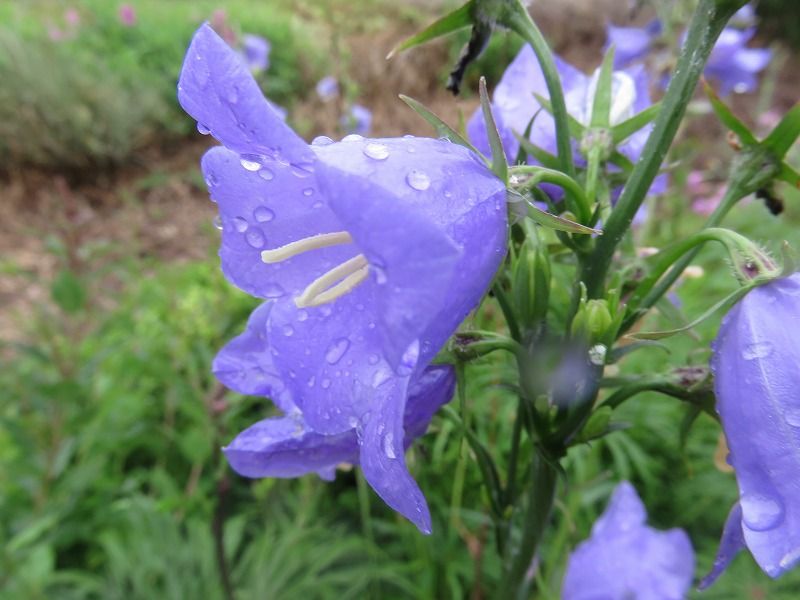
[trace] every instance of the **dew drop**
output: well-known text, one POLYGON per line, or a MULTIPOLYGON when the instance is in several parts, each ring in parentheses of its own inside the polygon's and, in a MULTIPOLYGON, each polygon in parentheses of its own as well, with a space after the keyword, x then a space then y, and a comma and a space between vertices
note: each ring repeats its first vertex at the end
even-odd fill
POLYGON ((414 169, 409 172, 406 177, 406 180, 409 186, 418 191, 426 191, 430 186, 430 179, 428 175, 422 171, 414 169))
POLYGON ((800 428, 800 407, 788 407, 785 412, 784 415, 785 420, 788 425, 795 428, 800 428))
POLYGON ((349 142, 347 143, 361 141, 364 139, 362 135, 356 134, 349 134, 342 138, 342 142, 349 142))
POLYGON ((252 155, 242 155, 240 159, 240 163, 243 168, 249 171, 254 172, 258 171, 261 167, 261 164, 257 157, 252 155))
POLYGON ((375 274, 375 280, 378 285, 384 285, 387 281, 387 277, 384 269, 376 265, 372 265, 371 269, 375 274))
POLYGON ((281 297, 285 295, 285 291, 280 285, 276 284, 268 284, 264 287, 263 294, 264 298, 277 298, 281 297))
POLYGON ((258 249, 262 248, 265 242, 264 236, 260 229, 256 228, 249 228, 245 234, 245 238, 248 244, 252 247, 258 249))
POLYGON ((327 378, 326 378, 321 381, 321 387, 324 389, 328 389, 331 385, 331 380, 327 378))
POLYGON ((266 168, 262 168, 258 173, 261 178, 266 181, 270 181, 274 179, 274 174, 271 170, 266 168))
POLYGON ((373 388, 377 388, 389 381, 391 377, 391 373, 386 369, 383 368, 376 371, 373 376, 372 380, 372 384, 373 388))
POLYGON ((314 193, 314 189, 309 187, 310 188, 305 188, 302 193, 303 193, 304 196, 309 197, 313 195, 314 193))
POLYGON ((380 161, 385 160, 389 157, 389 148, 384 144, 373 142, 369 142, 363 149, 364 155, 371 159, 380 161))
POLYGON ((314 168, 312 163, 300 163, 296 164, 291 164, 291 171, 294 176, 300 178, 306 178, 313 174, 314 168))
POLYGON ((742 508, 743 522, 748 528, 754 531, 765 531, 775 528, 783 520, 784 510, 781 502, 779 499, 760 494, 745 494, 740 499, 740 503, 742 508))
POLYGON ((212 224, 216 229, 221 230, 223 229, 223 225, 222 220, 220 215, 216 215, 212 220, 212 224))
POLYGON ((370 354, 368 357, 368 361, 370 365, 374 365, 378 363, 379 361, 379 356, 376 354, 370 354))
POLYGON ((208 188, 210 188, 216 186, 218 182, 218 178, 216 176, 213 172, 210 172, 206 175, 205 180, 206 184, 208 188))
POLYGON ((419 357, 419 350, 420 346, 418 340, 416 340, 410 344, 402 356, 397 368, 397 373, 404 376, 410 374, 416 365, 419 357))
POLYGON ((237 232, 241 233, 245 232, 248 228, 247 220, 241 217, 235 217, 233 220, 234 227, 237 232))
POLYGON ((294 333, 294 328, 290 325, 285 325, 283 328, 283 334, 287 337, 291 337, 294 333))
POLYGON ((197 124, 197 130, 200 134, 204 135, 208 135, 211 133, 210 129, 203 124, 199 122, 197 124))
POLYGON ((253 216, 256 221, 260 223, 265 223, 270 221, 274 219, 275 215, 273 211, 266 207, 260 206, 253 211, 253 216))
POLYGON ((325 146, 329 145, 333 143, 333 141, 330 137, 326 136, 317 136, 312 140, 311 144, 315 146, 325 146))
POLYGON ((745 346, 742 352, 742 357, 746 360, 753 360, 766 358, 773 353, 773 345, 769 342, 754 342, 756 343, 749 344, 745 346))
POLYGON ((309 379, 307 383, 308 387, 314 387, 315 383, 315 376, 312 375, 309 379))
POLYGON ((323 205, 324 204, 320 201, 318 201, 313 204, 312 203, 312 208, 317 209, 321 208, 323 205))
POLYGON ((297 315, 297 319, 299 322, 303 322, 307 320, 308 318, 308 312, 304 310, 300 309, 302 310, 298 310, 297 315))
POLYGON ((325 358, 328 363, 333 365, 339 362, 347 351, 350 345, 350 341, 346 338, 339 338, 332 343, 328 348, 325 355, 325 358))
POLYGON ((396 455, 393 446, 393 433, 389 432, 383 437, 383 447, 385 455, 390 459, 396 459, 396 455))
POLYGON ((227 95, 227 99, 229 103, 234 104, 238 103, 239 96, 239 92, 237 86, 233 84, 228 90, 227 95))

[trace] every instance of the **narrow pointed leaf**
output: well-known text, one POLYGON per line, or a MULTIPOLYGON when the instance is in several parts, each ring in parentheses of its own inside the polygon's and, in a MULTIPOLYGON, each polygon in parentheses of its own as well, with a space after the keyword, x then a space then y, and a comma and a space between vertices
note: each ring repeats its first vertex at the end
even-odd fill
POLYGON ((757 145, 758 142, 747 126, 735 116, 728 106, 722 101, 714 89, 709 85, 707 81, 703 80, 703 84, 704 90, 710 101, 712 107, 715 113, 720 120, 727 128, 735 133, 745 145, 757 145))
POLYGON ((788 151, 800 135, 800 101, 792 107, 768 136, 763 140, 762 144, 771 150, 774 155, 781 159, 786 155, 788 151))
MULTIPOLYGON (((529 141, 532 128, 537 117, 542 109, 536 110, 536 112, 528 123, 528 124, 523 135, 521 137, 517 132, 513 132, 520 144, 520 146, 515 160, 515 164, 525 164, 527 161, 527 156, 532 153, 526 148, 524 147, 524 142, 530 143, 529 141)), ((546 165, 551 168, 557 168, 555 165, 546 165)))
MULTIPOLYGON (((567 115, 568 126, 570 134, 573 138, 578 139, 582 136, 586 129, 586 127, 571 115, 567 115)), ((553 114, 553 109, 549 100, 538 94, 534 93, 534 96, 537 101, 548 113, 553 114)))
POLYGON ((559 231, 580 234, 602 234, 601 230, 591 228, 553 214, 547 212, 533 205, 531 203, 528 207, 528 217, 542 226, 559 231))
POLYGON ((782 163, 780 170, 776 177, 781 180, 791 185, 796 188, 800 188, 800 173, 786 163, 782 163))
POLYGON ((609 161, 610 162, 621 169, 626 174, 630 174, 634 168, 634 164, 631 160, 621 153, 615 150, 610 156, 609 161))
POLYGON ((482 156, 474 147, 471 143, 434 113, 422 104, 416 100, 407 96, 400 94, 400 99, 432 126, 435 129, 437 136, 445 138, 452 142, 463 146, 471 150, 480 156, 482 156))
POLYGON ((492 153, 492 161, 491 166, 492 170, 502 181, 507 182, 508 178, 508 167, 502 142, 491 109, 491 105, 487 91, 485 78, 481 77, 479 83, 479 89, 481 108, 486 128, 489 143, 492 153))
POLYGON ((600 69, 597 85, 593 100, 592 113, 590 122, 592 127, 601 128, 607 128, 610 124, 610 115, 612 99, 612 88, 613 60, 615 52, 615 48, 612 44, 607 51, 600 69))
POLYGON ((560 163, 557 157, 531 142, 528 138, 515 133, 515 136, 519 142, 521 151, 535 158, 542 166, 553 169, 559 169, 560 163))
POLYGON ((647 332, 639 332, 631 334, 628 337, 635 339, 657 340, 672 336, 676 334, 685 332, 690 330, 698 325, 721 310, 726 311, 750 291, 751 286, 745 286, 736 290, 715 304, 699 317, 693 321, 682 327, 670 330, 647 332))
POLYGON ((650 106, 626 120, 618 124, 611 128, 612 138, 615 145, 617 145, 644 127, 655 119, 661 107, 660 102, 650 105, 650 106))
POLYGON ((413 47, 420 45, 438 37, 440 37, 461 29, 471 26, 473 22, 472 16, 474 10, 475 0, 469 0, 466 4, 439 19, 421 31, 406 39, 390 51, 386 58, 389 59, 398 53, 413 47))

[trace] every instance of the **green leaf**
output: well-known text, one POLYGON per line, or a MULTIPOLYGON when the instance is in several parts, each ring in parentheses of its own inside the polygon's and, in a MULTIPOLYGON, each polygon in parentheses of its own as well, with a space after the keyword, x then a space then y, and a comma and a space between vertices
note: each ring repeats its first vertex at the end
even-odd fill
POLYGON ((790 109, 780 122, 763 141, 762 144, 766 147, 777 157, 782 159, 800 135, 800 101, 790 109))
POLYGON ((716 92, 704 78, 702 82, 704 90, 710 101, 712 107, 717 116, 723 124, 730 130, 736 134, 745 145, 757 145, 758 142, 747 126, 733 114, 733 112, 725 105, 716 92))
MULTIPOLYGON (((575 118, 569 114, 567 115, 568 127, 570 136, 576 139, 580 139, 587 128, 575 118)), ((534 93, 533 95, 542 108, 552 115, 553 111, 552 105, 549 100, 538 94, 534 93)))
POLYGON ((676 334, 688 331, 701 323, 721 310, 727 310, 747 294, 753 286, 745 286, 736 290, 715 304, 699 317, 693 321, 682 327, 670 330, 647 332, 639 332, 627 335, 629 337, 635 339, 657 340, 672 336, 676 334))
POLYGON ((601 230, 594 229, 545 211, 532 204, 529 204, 527 216, 540 225, 554 230, 586 235, 595 234, 602 234, 601 230))
POLYGON ((485 78, 481 77, 479 83, 479 89, 481 108, 485 124, 490 147, 492 154, 492 160, 491 169, 503 182, 508 182, 508 167, 503 146, 491 109, 491 105, 487 91, 485 78))
POLYGON ((466 4, 439 19, 421 31, 403 41, 390 51, 386 58, 389 59, 398 53, 408 49, 422 44, 436 38, 473 25, 473 15, 475 0, 469 0, 466 4))
POLYGON ((615 145, 617 145, 644 127, 655 119, 661 107, 660 102, 652 105, 624 121, 616 125, 611 128, 612 138, 615 145))
POLYGON ((416 100, 407 96, 400 94, 400 99, 432 126, 435 130, 437 135, 447 139, 454 143, 461 145, 471 150, 480 156, 482 156, 474 146, 433 112, 416 100))
POLYGON ((68 313, 75 313, 84 307, 86 299, 86 292, 83 283, 72 271, 66 269, 59 272, 51 286, 51 296, 55 303, 63 310, 68 313))
POLYGON ((782 163, 780 170, 776 177, 781 180, 791 185, 796 188, 800 188, 800 174, 793 168, 786 163, 782 163))
POLYGON ((592 112, 590 123, 592 128, 608 128, 610 124, 610 116, 612 100, 612 89, 613 61, 615 50, 613 43, 609 48, 604 57, 599 73, 593 101, 592 112))
POLYGON ((515 132, 515 136, 524 152, 533 157, 543 166, 552 169, 559 169, 560 165, 559 159, 554 155, 534 144, 526 137, 521 136, 515 132))

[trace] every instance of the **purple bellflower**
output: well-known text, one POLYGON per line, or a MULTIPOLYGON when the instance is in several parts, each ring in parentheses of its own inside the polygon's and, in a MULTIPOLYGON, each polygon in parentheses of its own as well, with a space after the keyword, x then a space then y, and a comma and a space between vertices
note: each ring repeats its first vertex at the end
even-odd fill
MULTIPOLYGON (((719 93, 726 96, 732 92, 742 93, 755 91, 758 84, 757 76, 768 64, 772 56, 771 50, 762 48, 750 48, 746 46, 756 33, 754 12, 751 6, 746 5, 733 16, 728 26, 724 28, 710 55, 704 72, 706 77, 719 85, 719 93)), ((624 68, 645 60, 662 32, 662 24, 656 19, 642 28, 630 27, 618 27, 609 24, 607 28, 607 47, 613 44, 615 48, 615 68, 624 68)))
POLYGON ((340 123, 343 130, 350 134, 364 135, 368 134, 371 128, 372 120, 372 112, 364 106, 357 104, 353 104, 350 108, 340 119, 340 123))
MULTIPOLYGON (((242 290, 271 302, 254 313, 249 329, 263 337, 256 348, 252 331, 231 342, 214 364, 218 374, 229 370, 231 354, 251 363, 237 370, 265 386, 251 392, 270 395, 289 417, 302 415, 301 437, 314 448, 332 441, 331 435, 356 439, 359 463, 368 482, 384 501, 428 533, 432 527, 425 499, 405 466, 404 451, 414 432, 426 422, 419 403, 431 406, 445 401, 429 387, 429 363, 471 309, 480 301, 503 258, 508 227, 504 184, 468 149, 445 141, 423 138, 366 139, 352 134, 337 143, 323 137, 308 145, 278 117, 241 61, 207 24, 198 30, 188 50, 180 78, 178 96, 183 108, 224 145, 210 149, 201 162, 212 200, 218 202, 222 226, 221 262, 224 275, 242 290)), ((262 473, 273 473, 274 440, 285 440, 286 429, 260 437, 237 439, 228 450, 232 466, 247 464, 245 475, 260 472, 251 462, 263 458, 262 473), (263 444, 262 455, 252 451, 259 438, 263 444), (234 451, 248 447, 248 460, 234 451)), ((351 457, 350 450, 331 454, 330 463, 310 458, 305 470, 329 472, 331 463, 351 457)), ((296 461, 315 453, 298 450, 296 461)), ((303 470, 297 465, 283 474, 298 474, 303 470)))
POLYGON ((339 84, 336 78, 332 75, 327 75, 318 81, 315 87, 315 90, 318 96, 322 101, 327 102, 336 98, 339 94, 339 84))
POLYGON ((569 558, 562 587, 562 600, 586 600, 635 598, 639 600, 681 600, 687 597, 694 571, 694 554, 689 538, 682 529, 659 531, 647 526, 645 507, 630 482, 622 482, 616 488, 605 512, 594 524, 591 537, 579 545, 569 558))
POLYGON ((261 72, 267 70, 269 66, 269 57, 271 49, 271 45, 268 40, 260 36, 252 34, 245 34, 242 36, 241 49, 241 55, 250 69, 255 73, 261 72))
MULTIPOLYGON (((533 94, 548 98, 549 94, 540 66, 530 46, 525 45, 505 71, 493 94, 492 110, 508 161, 514 163, 520 146, 515 134, 523 134, 533 119, 529 139, 536 145, 553 154, 556 150, 555 124, 551 115, 541 108, 533 94)), ((614 71, 612 78, 612 103, 610 115, 611 124, 615 125, 629 118, 652 104, 649 91, 649 77, 642 65, 635 65, 624 70, 614 71)), ((588 76, 558 57, 554 56, 563 87, 568 112, 581 123, 589 124, 600 71, 588 76)), ((478 150, 487 155, 490 151, 484 118, 478 108, 466 126, 469 139, 478 150)), ((631 135, 617 149, 634 163, 639 158, 652 126, 648 126, 631 135)), ((650 193, 662 193, 666 186, 666 179, 660 175, 654 183, 650 193)), ((576 148, 576 160, 581 161, 576 148)), ((532 157, 527 161, 536 162, 532 157)))
POLYGON ((730 452, 728 459, 735 472, 739 490, 739 499, 726 523, 718 556, 711 573, 702 584, 707 587, 717 578, 740 549, 746 546, 762 569, 773 578, 793 568, 800 560, 800 394, 800 337, 800 273, 787 278, 775 280, 751 290, 723 319, 713 350, 712 366, 714 374, 717 405, 730 452))

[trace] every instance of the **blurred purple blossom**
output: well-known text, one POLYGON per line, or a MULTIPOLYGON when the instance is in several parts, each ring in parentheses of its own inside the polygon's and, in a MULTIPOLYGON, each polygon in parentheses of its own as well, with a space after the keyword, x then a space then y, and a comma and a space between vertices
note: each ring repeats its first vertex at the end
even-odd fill
POLYGON ((135 9, 131 4, 125 3, 120 6, 118 10, 118 17, 121 24, 127 27, 131 27, 136 25, 137 21, 137 15, 135 9))
POLYGON ((704 171, 694 170, 688 174, 686 184, 686 190, 691 201, 691 207, 692 211, 701 216, 707 217, 712 214, 721 201, 725 193, 725 184, 722 182, 716 182, 707 180, 704 171))
POLYGON ((271 49, 271 45, 269 41, 260 36, 252 34, 243 34, 241 44, 241 55, 250 70, 255 73, 267 70, 269 66, 269 57, 271 49))
POLYGON ((337 79, 331 75, 327 75, 318 81, 315 88, 317 94, 320 99, 326 102, 335 99, 339 94, 339 85, 337 79))
POLYGON ((178 96, 183 108, 224 145, 210 149, 201 164, 212 199, 219 204, 222 239, 220 252, 223 274, 241 289, 270 303, 253 313, 247 332, 224 348, 213 370, 233 389, 271 397, 294 423, 272 421, 255 432, 269 436, 256 451, 251 435, 236 440, 229 449, 235 468, 243 448, 249 458, 239 465, 250 474, 254 464, 270 473, 273 467, 288 477, 315 470, 328 477, 332 463, 352 458, 354 438, 365 478, 386 503, 428 533, 432 525, 425 498, 405 466, 404 450, 428 422, 413 398, 437 398, 423 401, 428 410, 447 400, 447 393, 425 391, 429 362, 484 294, 504 256, 507 227, 505 187, 474 154, 462 146, 428 138, 367 139, 351 134, 338 143, 323 137, 308 145, 281 121, 240 59, 208 25, 194 35, 179 79, 178 96), (290 439, 293 430, 302 441, 290 439))
POLYGON ((762 569, 772 577, 779 577, 800 562, 800 394, 800 337, 800 273, 786 278, 775 280, 751 290, 724 318, 713 346, 712 368, 714 373, 717 407, 730 452, 728 461, 735 470, 739 491, 739 500, 726 524, 716 562, 712 571, 703 583, 708 586, 718 577, 739 549, 746 546, 762 569))
POLYGON ((639 600, 681 600, 687 597, 694 571, 694 554, 689 538, 682 529, 659 531, 647 526, 645 508, 632 485, 623 481, 616 488, 605 512, 594 524, 591 537, 579 545, 569 558, 562 587, 562 600, 583 600, 635 598, 639 600))
POLYGON ((350 108, 340 119, 340 124, 344 131, 350 134, 366 135, 370 131, 372 122, 372 112, 364 106, 357 104, 353 104, 350 108))

